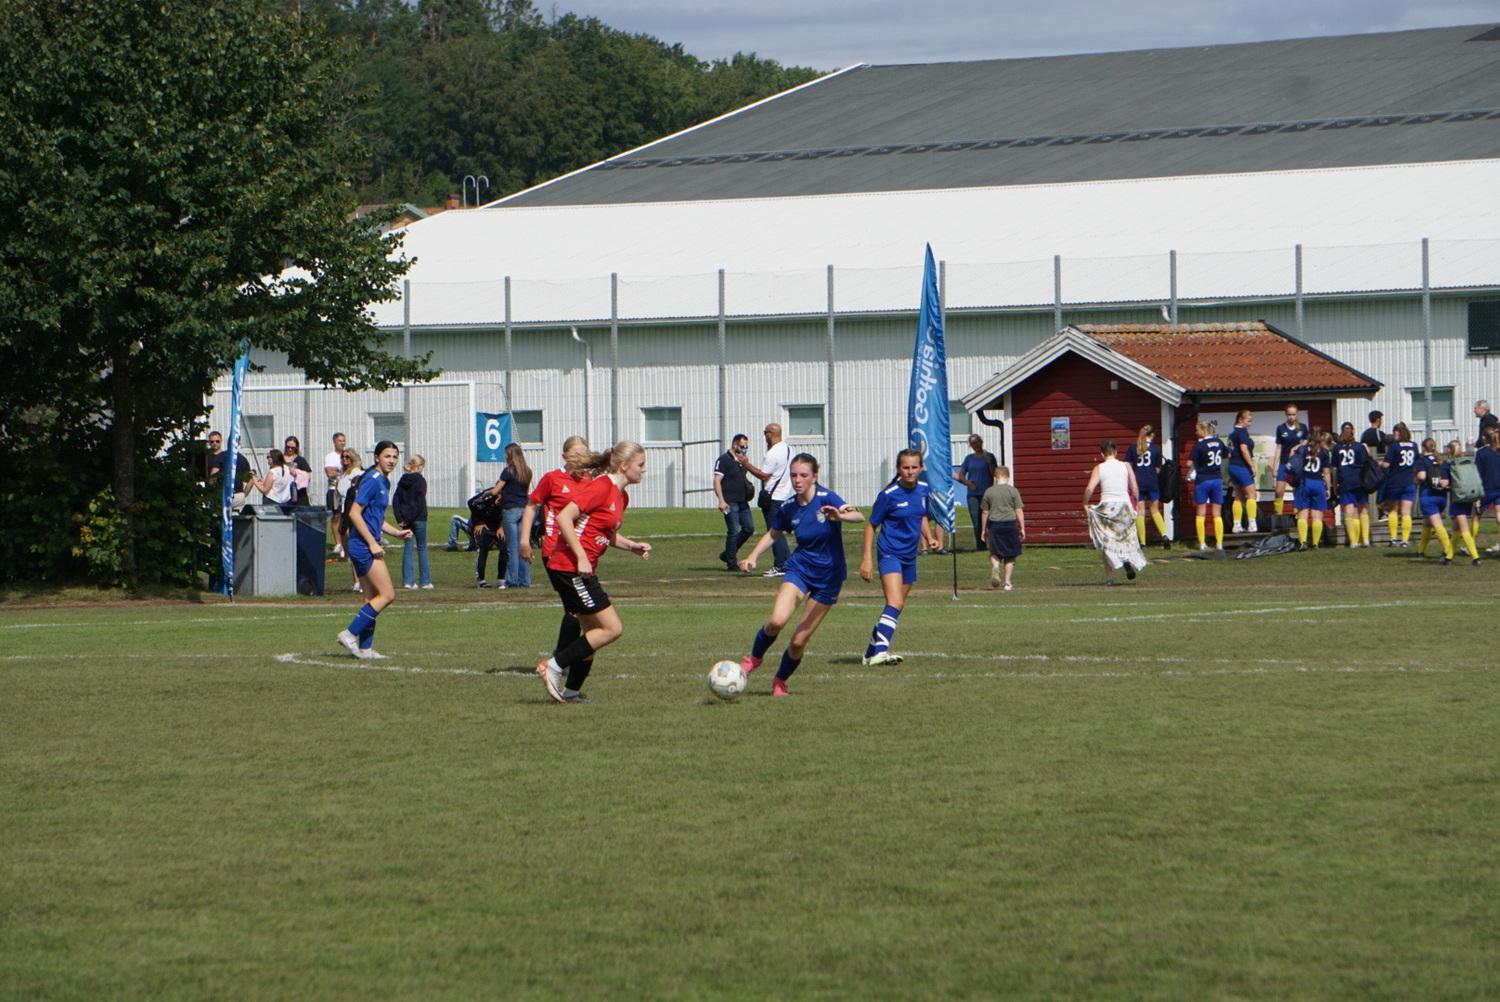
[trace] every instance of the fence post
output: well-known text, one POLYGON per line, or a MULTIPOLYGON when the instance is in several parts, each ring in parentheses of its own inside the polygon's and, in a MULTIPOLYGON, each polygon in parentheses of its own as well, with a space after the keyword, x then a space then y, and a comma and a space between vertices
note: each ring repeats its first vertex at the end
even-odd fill
POLYGON ((1062 260, 1061 255, 1054 255, 1054 333, 1062 329, 1062 260))
POLYGON ((1172 325, 1177 325, 1179 320, 1178 309, 1178 280, 1177 251, 1173 248, 1169 253, 1169 285, 1170 305, 1169 318, 1172 325))
POLYGON ((1432 434, 1432 388, 1431 349, 1433 328, 1430 274, 1430 257, 1429 238, 1423 237, 1421 243, 1422 307, 1424 328, 1422 357, 1425 406, 1424 411, 1424 437, 1430 438, 1432 434))
POLYGON ((1304 279, 1303 246, 1299 243, 1294 246, 1295 296, 1295 322, 1298 339, 1306 340, 1304 326, 1304 279))
POLYGON ((618 348, 619 344, 618 273, 611 273, 610 283, 611 291, 611 367, 610 394, 610 444, 619 441, 618 428, 619 364, 618 348))
POLYGON ((511 276, 506 275, 504 279, 504 326, 505 348, 505 375, 504 380, 505 400, 507 411, 512 411, 513 330, 512 323, 512 293, 511 276))
POLYGON ((718 269, 718 322, 717 327, 719 355, 718 374, 718 436, 721 446, 728 449, 727 430, 727 364, 726 341, 726 274, 724 269, 718 269))
POLYGON ((830 264, 827 268, 827 362, 825 425, 825 439, 828 443, 827 450, 828 465, 831 470, 836 469, 836 440, 834 432, 836 393, 835 366, 836 362, 835 343, 835 267, 830 264))

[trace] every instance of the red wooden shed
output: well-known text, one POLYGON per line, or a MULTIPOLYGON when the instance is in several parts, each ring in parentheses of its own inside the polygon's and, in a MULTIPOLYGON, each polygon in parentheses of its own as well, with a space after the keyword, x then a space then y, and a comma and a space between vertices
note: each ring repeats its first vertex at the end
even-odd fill
MULTIPOLYGON (((1240 408, 1258 412, 1253 427, 1262 500, 1272 497, 1271 445, 1286 404, 1297 403, 1304 424, 1329 429, 1337 398, 1371 398, 1382 384, 1264 322, 1224 324, 1073 325, 1066 328, 962 398, 969 412, 980 412, 987 424, 1003 423, 1004 455, 1025 501, 1029 543, 1087 543, 1080 502, 1102 440, 1116 440, 1121 458, 1143 424, 1152 424, 1164 453, 1181 461, 1195 445, 1198 419, 1213 421, 1226 437, 1240 408)), ((1191 516, 1191 505, 1176 506, 1191 516)))

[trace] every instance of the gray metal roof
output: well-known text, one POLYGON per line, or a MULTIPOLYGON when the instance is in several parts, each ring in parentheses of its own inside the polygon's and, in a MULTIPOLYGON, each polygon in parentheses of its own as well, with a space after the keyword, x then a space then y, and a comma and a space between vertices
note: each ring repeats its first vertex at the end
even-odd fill
POLYGON ((856 67, 497 204, 507 206, 604 204, 996 186, 1500 158, 1500 28, 1481 25, 1375 34, 1146 51, 970 62, 856 67))

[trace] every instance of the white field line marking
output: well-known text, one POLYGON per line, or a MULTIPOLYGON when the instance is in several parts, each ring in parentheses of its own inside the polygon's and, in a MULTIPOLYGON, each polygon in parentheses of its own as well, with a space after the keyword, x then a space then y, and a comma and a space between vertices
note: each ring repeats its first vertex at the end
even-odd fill
POLYGON ((484 676, 490 673, 481 670, 461 669, 432 669, 416 667, 405 667, 381 661, 368 661, 352 658, 346 662, 331 662, 316 660, 297 653, 284 653, 276 656, 276 660, 280 663, 332 668, 418 674, 443 674, 484 676))

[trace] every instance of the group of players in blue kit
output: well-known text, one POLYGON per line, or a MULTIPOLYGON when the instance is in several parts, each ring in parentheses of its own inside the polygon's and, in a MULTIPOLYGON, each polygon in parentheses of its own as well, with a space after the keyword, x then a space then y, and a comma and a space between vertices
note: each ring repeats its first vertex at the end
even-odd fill
POLYGON ((878 495, 868 519, 856 508, 818 483, 819 464, 815 457, 805 453, 792 457, 789 474, 795 494, 776 511, 768 529, 740 565, 744 571, 754 571, 757 558, 785 534, 792 533, 799 544, 789 559, 769 617, 753 639, 750 652, 740 663, 747 675, 755 671, 800 604, 804 608, 773 680, 773 696, 788 696, 787 681, 803 659, 807 644, 839 596, 847 571, 841 525, 865 523, 861 577, 869 582, 878 571, 886 603, 875 624, 862 662, 867 665, 898 665, 904 659, 889 651, 898 621, 916 576, 917 552, 922 541, 934 546, 927 521, 929 486, 919 478, 924 467, 920 451, 908 448, 897 455, 897 477, 878 495))

